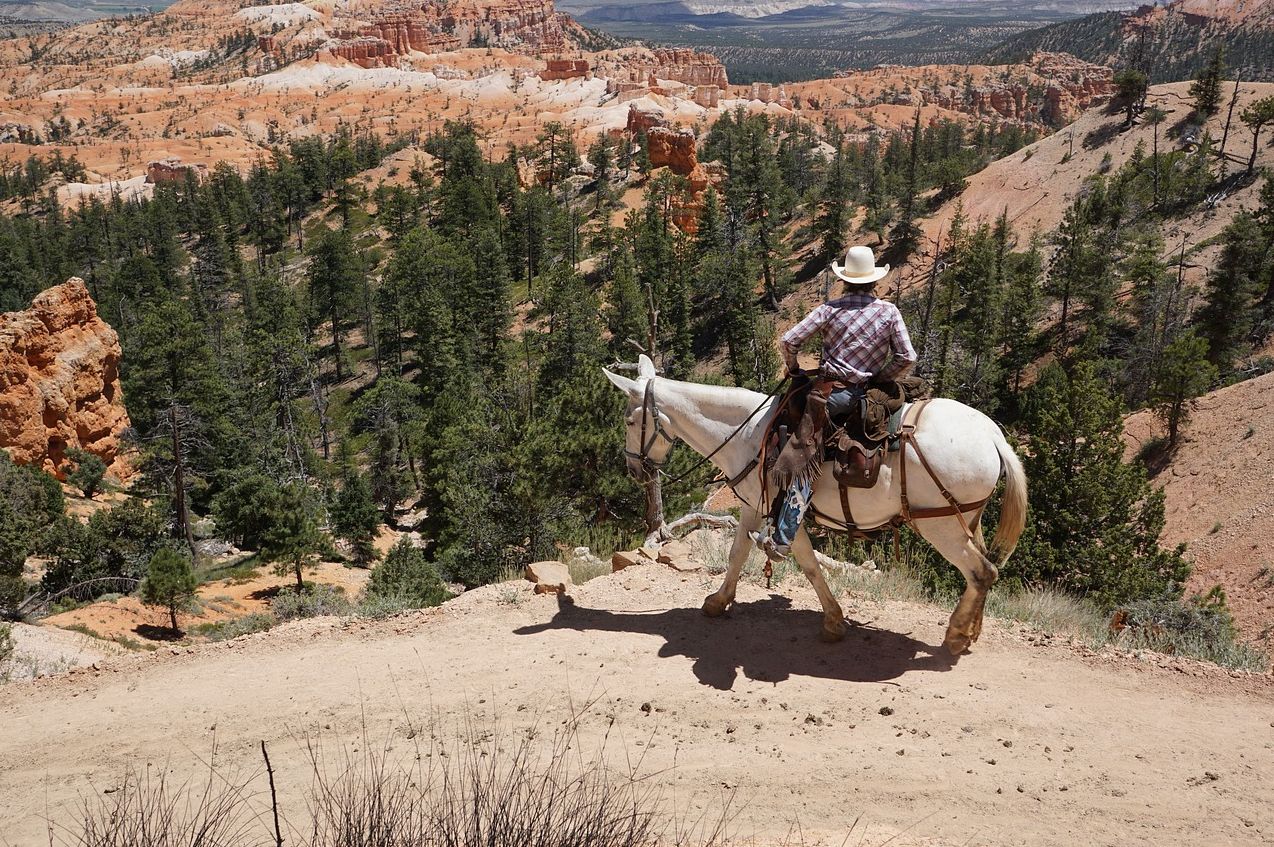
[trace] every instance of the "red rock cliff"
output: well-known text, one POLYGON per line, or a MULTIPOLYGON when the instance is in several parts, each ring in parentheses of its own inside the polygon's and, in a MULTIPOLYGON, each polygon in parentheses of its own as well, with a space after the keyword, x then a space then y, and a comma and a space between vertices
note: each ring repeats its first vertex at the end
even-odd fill
POLYGON ((95 304, 82 280, 73 278, 38 295, 28 310, 0 315, 0 444, 17 463, 36 464, 61 477, 66 449, 79 447, 99 456, 117 477, 128 470, 119 454, 120 434, 131 424, 124 406, 118 376, 121 351, 116 332, 97 315, 95 304))

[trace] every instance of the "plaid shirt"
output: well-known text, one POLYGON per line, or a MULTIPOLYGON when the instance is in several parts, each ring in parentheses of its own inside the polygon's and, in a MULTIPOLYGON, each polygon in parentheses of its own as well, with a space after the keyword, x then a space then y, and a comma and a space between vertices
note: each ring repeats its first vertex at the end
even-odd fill
POLYGON ((781 337, 786 362, 794 362, 798 350, 807 339, 818 332, 822 332, 823 344, 821 369, 827 375, 855 385, 865 383, 874 377, 884 380, 893 379, 905 373, 916 362, 917 357, 901 315, 896 306, 869 293, 852 293, 838 299, 822 304, 781 337))

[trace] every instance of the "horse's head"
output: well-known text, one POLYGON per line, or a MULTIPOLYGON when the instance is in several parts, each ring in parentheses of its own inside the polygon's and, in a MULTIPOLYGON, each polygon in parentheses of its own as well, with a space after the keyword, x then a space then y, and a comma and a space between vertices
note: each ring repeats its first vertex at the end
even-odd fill
POLYGON ((636 477, 649 476, 664 463, 675 439, 667 430, 669 419, 660 409, 655 389, 656 373, 654 363, 643 353, 638 360, 638 376, 635 380, 603 369, 607 378, 627 396, 625 455, 629 472, 636 477))

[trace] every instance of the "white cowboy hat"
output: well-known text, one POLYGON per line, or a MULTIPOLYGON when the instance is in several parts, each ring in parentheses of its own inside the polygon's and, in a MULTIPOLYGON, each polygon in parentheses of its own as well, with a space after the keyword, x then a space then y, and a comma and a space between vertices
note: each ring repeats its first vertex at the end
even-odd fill
POLYGON ((846 252, 844 264, 840 265, 833 260, 831 267, 832 272, 839 278, 848 284, 855 285, 865 285, 873 283, 885 277, 890 271, 890 266, 876 267, 873 251, 867 246, 850 246, 846 252))

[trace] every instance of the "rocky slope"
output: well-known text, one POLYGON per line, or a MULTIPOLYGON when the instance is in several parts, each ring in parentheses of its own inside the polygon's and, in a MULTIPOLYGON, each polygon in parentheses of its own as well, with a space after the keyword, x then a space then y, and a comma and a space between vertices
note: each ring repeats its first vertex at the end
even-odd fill
POLYGON ((60 476, 65 470, 65 451, 79 447, 100 457, 117 476, 128 471, 120 452, 120 436, 130 423, 123 403, 118 374, 121 351, 116 332, 97 315, 96 307, 83 280, 73 278, 38 295, 28 310, 0 315, 0 449, 6 449, 16 462, 37 465, 60 476))
POLYGON ((859 129, 877 126, 910 125, 915 108, 920 107, 924 121, 984 119, 1053 128, 1063 125, 1088 107, 1105 102, 1113 91, 1111 69, 1064 54, 1038 53, 1019 63, 1003 65, 934 65, 915 67, 891 66, 839 73, 834 79, 792 84, 783 88, 803 109, 825 111, 846 128, 859 129))
MULTIPOLYGON (((1153 482, 1165 491, 1167 523, 1163 539, 1166 544, 1186 543, 1194 566, 1187 590, 1201 594, 1215 585, 1222 585, 1239 628, 1246 637, 1268 650, 1274 645, 1274 553, 1268 542, 1274 535, 1274 373, 1221 389, 1199 398, 1178 449, 1153 482)), ((1163 435, 1162 429, 1149 412, 1138 412, 1125 423, 1130 456, 1151 439, 1163 435)))

